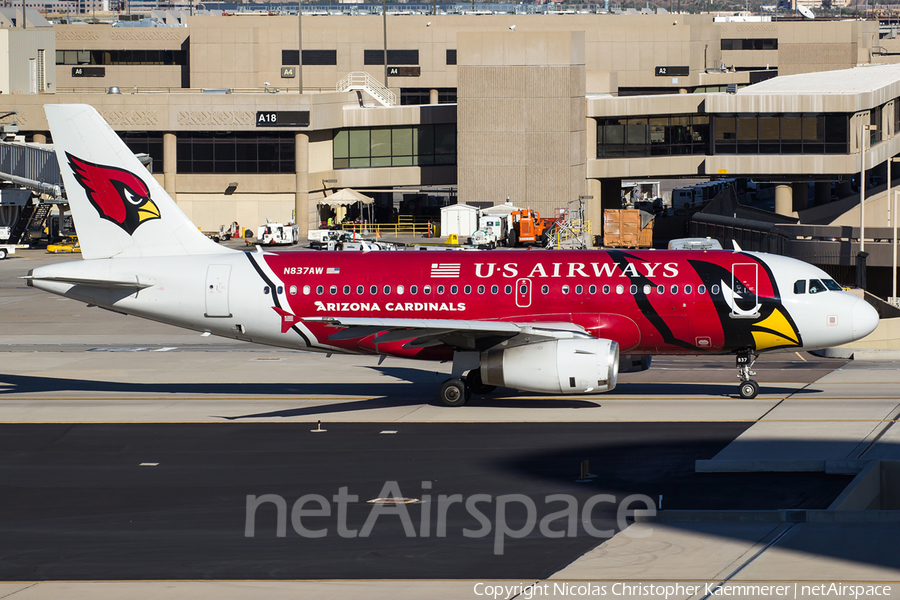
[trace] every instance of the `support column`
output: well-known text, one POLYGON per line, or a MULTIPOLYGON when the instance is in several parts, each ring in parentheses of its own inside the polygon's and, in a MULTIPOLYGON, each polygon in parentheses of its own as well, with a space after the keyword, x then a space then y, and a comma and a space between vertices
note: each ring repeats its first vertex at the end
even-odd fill
POLYGON ((804 181, 805 182, 795 182, 791 184, 792 192, 792 211, 797 212, 807 209, 809 191, 808 187, 808 183, 804 181))
POLYGON ((621 186, 621 179, 616 179, 604 178, 599 181, 599 194, 593 193, 593 210, 591 219, 592 223, 592 235, 594 236, 595 246, 599 246, 602 241, 603 227, 602 211, 608 209, 618 209, 622 208, 621 186))
POLYGON ((307 237, 309 229, 314 229, 318 227, 311 227, 311 221, 309 211, 308 177, 309 139, 308 134, 304 132, 298 132, 295 137, 295 202, 294 206, 295 220, 299 227, 301 237, 307 237))
POLYGON ((599 247, 601 242, 602 228, 602 206, 601 208, 602 188, 601 181, 597 179, 587 179, 587 195, 593 196, 593 198, 585 202, 585 218, 591 223, 591 230, 592 246, 599 247))
POLYGON ((37 133, 33 134, 33 143, 46 144, 46 135, 42 133, 37 133))
POLYGON ((430 104, 438 104, 439 102, 439 93, 437 89, 430 89, 429 96, 430 96, 429 101, 430 104))
POLYGON ((163 134, 163 187, 173 200, 177 201, 176 184, 177 166, 177 136, 173 133, 168 132, 163 134))
POLYGON ((814 187, 815 188, 814 195, 814 205, 818 206, 826 204, 831 200, 831 182, 815 182, 814 187))
POLYGON ((793 207, 792 192, 791 184, 777 184, 775 190, 775 212, 780 215, 787 216, 791 216, 793 207))

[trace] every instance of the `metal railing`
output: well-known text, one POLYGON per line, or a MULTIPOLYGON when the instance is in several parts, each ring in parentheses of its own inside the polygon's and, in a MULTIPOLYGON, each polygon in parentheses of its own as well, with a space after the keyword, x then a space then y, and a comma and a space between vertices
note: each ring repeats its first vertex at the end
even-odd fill
POLYGON ((393 106, 397 104, 397 100, 395 94, 367 72, 351 72, 342 79, 337 85, 337 91, 342 92, 348 92, 354 90, 361 90, 365 91, 384 106, 393 106))
POLYGON ((434 235, 435 232, 428 222, 419 222, 419 223, 363 224, 344 223, 340 225, 340 229, 344 231, 367 237, 391 236, 395 237, 404 236, 423 236, 434 235))
MULTIPOLYGON (((269 86, 269 88, 223 88, 224 91, 199 88, 162 87, 120 87, 120 95, 147 94, 145 95, 162 94, 257 94, 296 93, 300 89, 282 86, 269 86)), ((60 87, 56 89, 56 94, 108 94, 108 87, 60 87)), ((336 88, 312 87, 304 86, 303 93, 317 93, 336 92, 336 88)))

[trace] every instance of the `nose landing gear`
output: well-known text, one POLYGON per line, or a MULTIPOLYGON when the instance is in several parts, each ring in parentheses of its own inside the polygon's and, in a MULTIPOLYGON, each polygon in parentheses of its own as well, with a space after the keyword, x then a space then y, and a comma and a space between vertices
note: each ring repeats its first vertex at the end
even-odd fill
POLYGON ((736 365, 738 369, 738 377, 742 382, 739 387, 739 393, 741 398, 746 399, 753 399, 759 394, 759 384, 754 380, 750 378, 757 373, 751 370, 752 367, 759 355, 748 350, 738 352, 736 359, 736 365))

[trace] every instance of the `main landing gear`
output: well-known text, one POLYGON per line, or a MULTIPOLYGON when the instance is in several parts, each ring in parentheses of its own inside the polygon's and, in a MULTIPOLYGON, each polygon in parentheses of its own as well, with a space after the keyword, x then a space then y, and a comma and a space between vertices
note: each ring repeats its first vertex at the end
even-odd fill
POLYGON ((739 393, 741 398, 746 399, 753 399, 759 394, 759 384, 750 378, 757 373, 751 370, 752 367, 759 355, 748 350, 738 352, 736 359, 736 365, 739 371, 738 377, 742 382, 739 387, 739 393))
POLYGON ((496 389, 496 386, 484 385, 481 379, 480 369, 473 369, 463 378, 452 378, 445 381, 441 384, 439 392, 439 399, 445 406, 452 407, 463 406, 470 399, 472 394, 483 395, 489 394, 496 389))

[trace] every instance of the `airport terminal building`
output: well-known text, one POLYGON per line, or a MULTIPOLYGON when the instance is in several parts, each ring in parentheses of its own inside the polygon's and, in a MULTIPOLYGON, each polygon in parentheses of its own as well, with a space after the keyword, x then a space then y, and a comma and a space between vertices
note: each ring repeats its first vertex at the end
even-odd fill
MULTIPOLYGON (((619 207, 623 179, 749 177, 777 183, 775 212, 795 220, 814 210, 817 224, 852 224, 853 211, 842 203, 863 156, 867 170, 882 177, 889 158, 899 154, 900 40, 882 38, 878 21, 727 21, 707 15, 660 14, 434 15, 302 16, 303 67, 298 73, 298 16, 168 16, 151 27, 114 27, 108 24, 51 25, 30 11, 27 30, 9 18, 4 29, 6 77, 0 76, 0 112, 16 111, 19 132, 29 141, 48 141, 44 103, 86 103, 95 106, 135 151, 150 154, 155 175, 195 223, 206 231, 234 221, 254 227, 269 218, 286 222, 296 210, 302 230, 318 225, 317 200, 345 186, 372 194, 451 190, 460 202, 511 202, 547 213, 583 196, 596 234, 602 208, 619 207)), ((870 226, 885 226, 884 212, 872 209, 870 226)))

